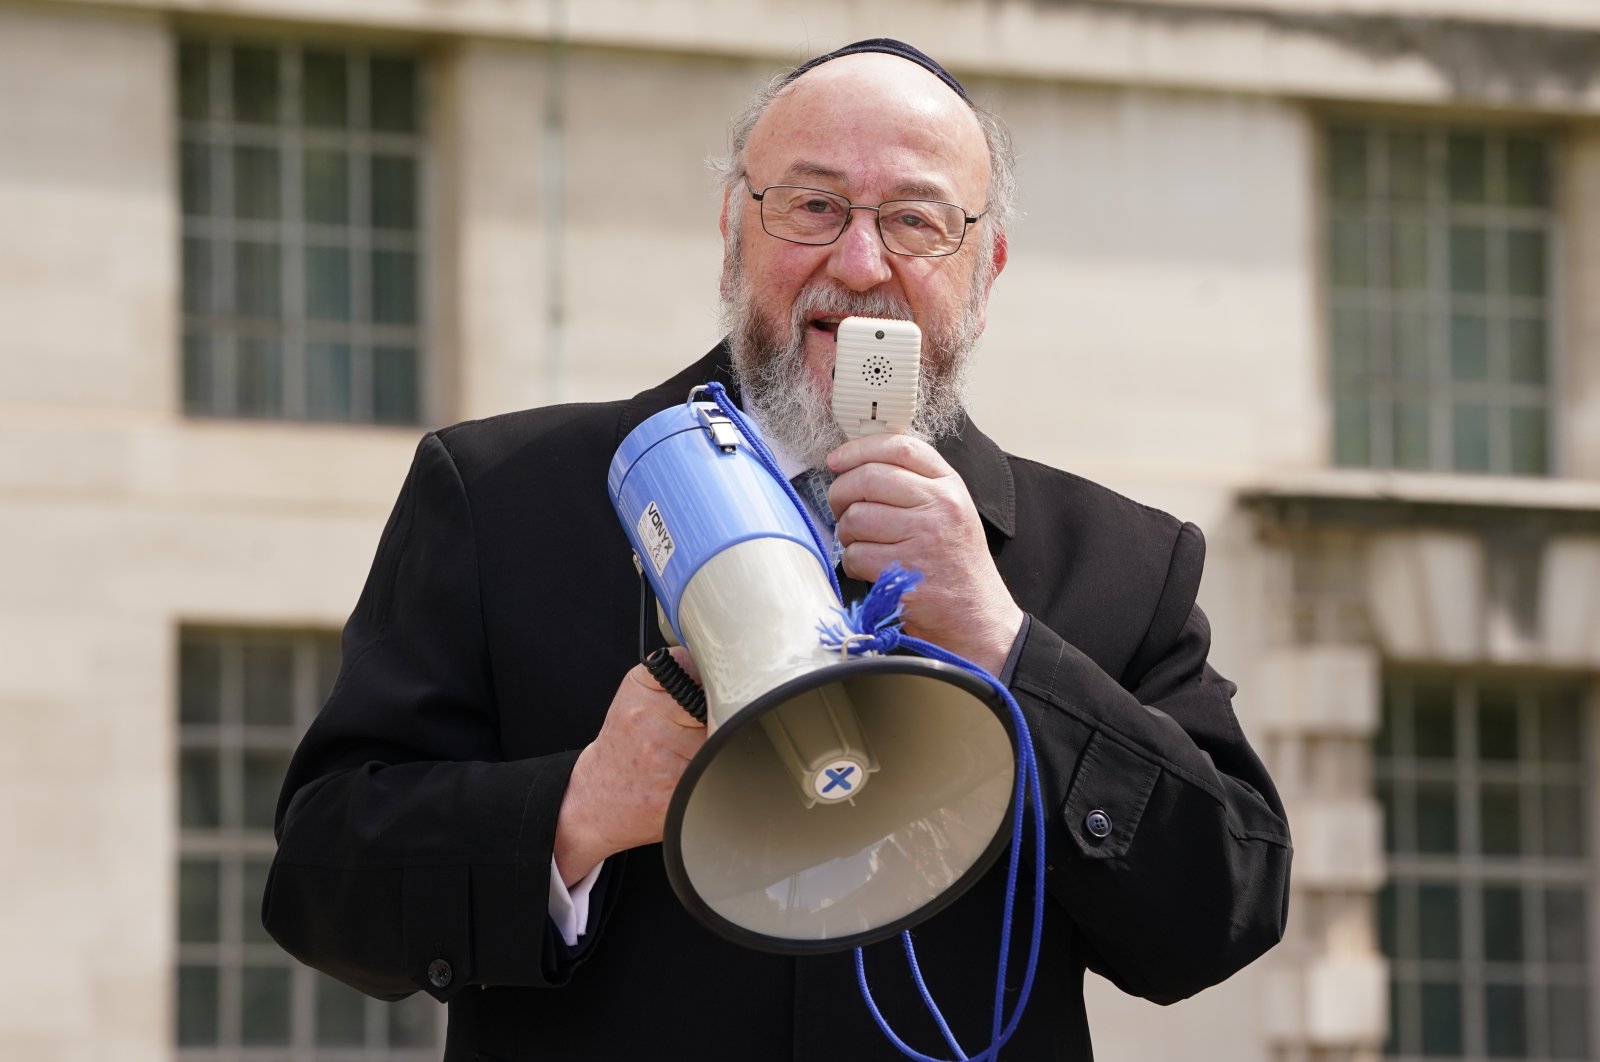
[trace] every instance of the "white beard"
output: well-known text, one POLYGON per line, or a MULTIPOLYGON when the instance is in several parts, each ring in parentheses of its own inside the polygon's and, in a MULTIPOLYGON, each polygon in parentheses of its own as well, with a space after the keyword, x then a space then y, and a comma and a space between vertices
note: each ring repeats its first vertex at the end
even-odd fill
MULTIPOLYGON (((801 290, 792 307, 786 335, 777 323, 763 316, 742 265, 742 255, 736 239, 730 241, 724 269, 722 321, 744 403, 756 415, 767 438, 787 455, 811 468, 823 468, 827 454, 847 440, 831 413, 831 390, 816 387, 805 363, 804 339, 810 321, 822 316, 859 316, 912 320, 910 308, 903 298, 880 292, 855 292, 828 281, 815 281, 801 290)), ((960 427, 971 354, 981 332, 981 309, 986 287, 976 282, 959 319, 949 323, 923 323, 923 349, 919 391, 910 434, 931 442, 952 434, 960 427)))

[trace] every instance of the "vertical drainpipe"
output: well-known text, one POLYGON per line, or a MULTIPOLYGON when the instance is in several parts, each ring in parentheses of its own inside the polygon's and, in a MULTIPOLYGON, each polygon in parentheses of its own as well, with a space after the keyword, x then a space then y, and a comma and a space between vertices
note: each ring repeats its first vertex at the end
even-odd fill
POLYGON ((549 35, 542 137, 542 207, 544 230, 546 308, 545 339, 546 392, 539 404, 557 403, 565 399, 566 313, 563 253, 565 218, 565 154, 566 118, 565 114, 567 30, 565 0, 548 0, 549 35))

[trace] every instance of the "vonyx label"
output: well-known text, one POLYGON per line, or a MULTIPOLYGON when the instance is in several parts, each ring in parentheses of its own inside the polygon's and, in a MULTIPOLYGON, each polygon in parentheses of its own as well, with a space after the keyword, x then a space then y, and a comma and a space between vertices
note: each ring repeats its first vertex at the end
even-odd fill
POLYGON ((663 518, 655 502, 651 501, 647 506, 637 525, 637 533, 658 576, 662 576, 665 568, 675 549, 675 544, 663 518))

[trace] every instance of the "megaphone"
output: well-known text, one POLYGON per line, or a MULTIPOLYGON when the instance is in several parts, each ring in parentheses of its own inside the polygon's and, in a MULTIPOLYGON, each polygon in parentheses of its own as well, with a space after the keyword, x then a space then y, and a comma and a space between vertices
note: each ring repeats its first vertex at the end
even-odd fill
POLYGON ((855 948, 893 935, 935 914, 963 893, 993 864, 1007 842, 1016 769, 1016 736, 1011 715, 990 684, 956 667, 916 657, 844 654, 819 640, 819 626, 839 619, 839 602, 827 560, 785 488, 763 463, 743 429, 696 388, 687 401, 648 418, 622 442, 609 468, 608 492, 658 604, 664 633, 691 650, 706 696, 708 737, 681 777, 668 807, 662 848, 669 881, 684 906, 710 929, 742 945, 779 953, 814 954, 855 948))

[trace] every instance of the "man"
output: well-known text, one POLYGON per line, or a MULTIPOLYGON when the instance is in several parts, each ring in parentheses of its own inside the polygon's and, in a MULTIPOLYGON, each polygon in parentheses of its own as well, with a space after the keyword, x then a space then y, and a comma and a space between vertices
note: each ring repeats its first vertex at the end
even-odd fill
MULTIPOLYGON (((868 41, 814 61, 771 87, 736 124, 724 182, 726 344, 664 384, 625 402, 521 412, 448 429, 424 438, 345 636, 341 677, 292 764, 278 812, 279 849, 263 905, 266 926, 291 953, 384 999, 423 990, 450 1004, 448 1059, 897 1059, 859 997, 850 955, 792 958, 738 948, 701 928, 669 892, 658 846, 667 799, 705 734, 637 664, 637 583, 628 547, 606 496, 606 465, 636 424, 712 378, 732 387, 792 468, 825 467, 837 477, 826 495, 849 579, 869 581, 895 559, 927 576, 906 601, 906 629, 1003 675, 1024 708, 1040 758, 1047 823, 1047 901, 1037 985, 1007 1053, 1026 1060, 1091 1057, 1080 984, 1086 966, 1154 1001, 1177 1000, 1226 977, 1279 939, 1287 906, 1289 844, 1281 804, 1230 711, 1231 686, 1206 665, 1210 629, 1194 604, 1204 549, 1197 529, 1068 475, 1002 454, 960 411, 961 381, 1005 253, 1011 165, 1002 134, 941 66, 899 42, 868 41), (844 444, 827 411, 835 326, 849 314, 910 317, 923 328, 927 387, 916 425, 923 437, 875 436, 844 444)), ((1003 883, 1002 867, 916 931, 923 970, 957 1037, 972 1051, 988 1043, 1003 883)), ((879 1007, 915 1048, 946 1054, 893 945, 866 949, 879 1007)))

